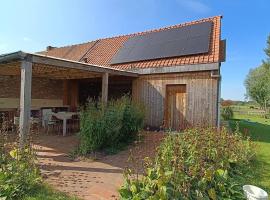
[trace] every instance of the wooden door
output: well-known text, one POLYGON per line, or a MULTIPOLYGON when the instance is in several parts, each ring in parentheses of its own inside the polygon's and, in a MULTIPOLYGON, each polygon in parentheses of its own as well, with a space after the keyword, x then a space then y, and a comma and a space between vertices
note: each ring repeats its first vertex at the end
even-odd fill
POLYGON ((166 98, 165 103, 166 101, 165 110, 165 126, 170 129, 180 131, 178 130, 182 130, 186 128, 186 122, 185 118, 186 114, 186 85, 167 85, 166 88, 166 98))

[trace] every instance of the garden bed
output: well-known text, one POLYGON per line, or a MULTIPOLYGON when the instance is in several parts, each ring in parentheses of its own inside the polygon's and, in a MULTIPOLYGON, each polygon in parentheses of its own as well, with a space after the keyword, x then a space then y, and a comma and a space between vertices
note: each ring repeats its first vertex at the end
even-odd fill
POLYGON ((181 134, 170 134, 160 146, 158 154, 154 160, 147 159, 144 177, 137 176, 132 169, 128 169, 125 174, 126 180, 120 191, 121 199, 214 199, 244 199, 244 195, 242 189, 242 180, 247 169, 251 164, 251 162, 255 157, 253 144, 239 132, 231 133, 226 130, 219 131, 211 128, 207 129, 190 129, 181 134))

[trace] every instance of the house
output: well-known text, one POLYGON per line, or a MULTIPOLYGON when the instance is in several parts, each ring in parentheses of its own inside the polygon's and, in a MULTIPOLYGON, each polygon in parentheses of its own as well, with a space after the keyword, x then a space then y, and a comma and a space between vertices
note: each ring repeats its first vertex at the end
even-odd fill
POLYGON ((27 129, 27 122, 31 109, 38 109, 42 107, 55 107, 68 106, 72 109, 76 109, 80 104, 84 104, 89 97, 94 98, 101 96, 104 102, 111 98, 116 98, 124 94, 131 94, 133 100, 141 102, 147 107, 146 125, 158 128, 162 126, 174 129, 183 129, 190 126, 204 125, 219 126, 220 85, 221 79, 220 72, 221 62, 225 62, 225 41, 221 39, 221 16, 208 18, 149 31, 101 39, 81 44, 62 47, 56 47, 48 46, 46 50, 38 53, 31 53, 17 52, 0 56, 0 110, 14 109, 20 107, 21 121, 21 133, 27 129))

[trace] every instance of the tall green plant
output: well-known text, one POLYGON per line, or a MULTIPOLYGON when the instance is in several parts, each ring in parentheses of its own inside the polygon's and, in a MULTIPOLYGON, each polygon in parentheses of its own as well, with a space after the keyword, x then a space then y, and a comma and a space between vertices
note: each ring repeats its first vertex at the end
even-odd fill
POLYGON ((234 115, 232 107, 228 106, 224 106, 222 109, 221 115, 224 120, 228 120, 233 118, 234 115))
POLYGON ((144 111, 143 106, 137 103, 130 101, 132 100, 125 96, 119 99, 111 101, 105 106, 100 103, 97 103, 93 101, 89 101, 81 113, 80 136, 80 153, 85 154, 90 153, 97 150, 107 148, 117 148, 118 145, 122 143, 127 143, 135 137, 139 130, 143 127, 144 115, 144 111))

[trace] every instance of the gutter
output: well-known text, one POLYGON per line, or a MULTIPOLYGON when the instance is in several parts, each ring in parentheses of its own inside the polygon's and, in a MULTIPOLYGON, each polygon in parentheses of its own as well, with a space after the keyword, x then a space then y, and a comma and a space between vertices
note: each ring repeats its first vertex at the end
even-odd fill
MULTIPOLYGON (((196 64, 182 65, 170 66, 168 67, 164 66, 145 68, 139 69, 141 68, 136 68, 128 70, 129 72, 138 73, 142 75, 162 74, 165 73, 175 73, 186 72, 205 71, 219 70, 219 63, 209 63, 207 64, 196 64)), ((211 73, 211 77, 213 75, 214 77, 214 73, 211 73)))
POLYGON ((4 54, 0 55, 0 61, 1 65, 3 63, 7 63, 13 61, 17 61, 25 59, 27 56, 27 54, 21 51, 17 51, 17 52, 6 54, 4 54))
POLYGON ((211 78, 221 78, 220 73, 219 71, 219 74, 214 74, 214 71, 211 71, 211 78))

